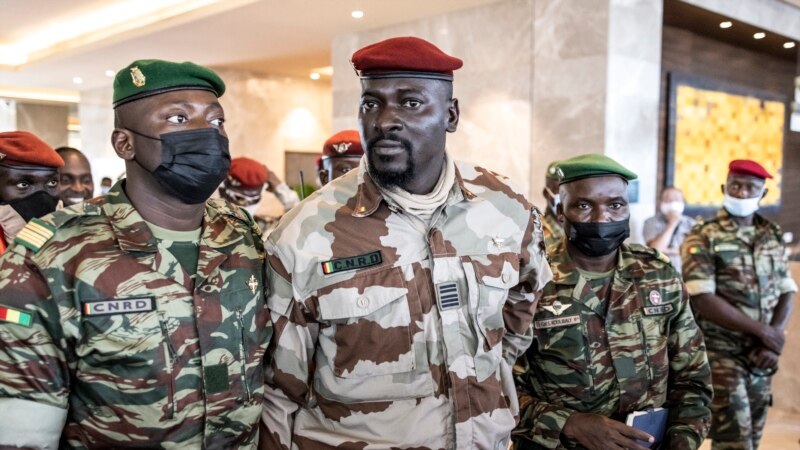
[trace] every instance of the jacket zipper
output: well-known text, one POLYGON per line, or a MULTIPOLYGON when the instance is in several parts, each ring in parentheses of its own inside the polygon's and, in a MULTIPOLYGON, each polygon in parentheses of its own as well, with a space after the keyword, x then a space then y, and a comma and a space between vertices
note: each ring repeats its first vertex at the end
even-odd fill
POLYGON ((177 354, 172 344, 163 314, 159 314, 159 322, 163 337, 163 344, 165 359, 166 370, 169 378, 167 385, 168 396, 167 401, 167 419, 174 419, 175 407, 174 399, 175 393, 174 364, 177 358, 177 354))
POLYGON ((242 312, 241 309, 236 309, 236 315, 238 324, 240 331, 240 347, 239 345, 240 357, 241 379, 247 402, 251 402, 251 393, 249 384, 247 383, 246 372, 246 356, 245 331, 242 312))

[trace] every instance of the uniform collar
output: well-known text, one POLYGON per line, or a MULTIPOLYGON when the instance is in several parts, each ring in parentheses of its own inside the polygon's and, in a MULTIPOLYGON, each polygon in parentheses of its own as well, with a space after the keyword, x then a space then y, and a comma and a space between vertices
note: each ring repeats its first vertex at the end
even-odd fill
MULTIPOLYGON (((574 262, 570 257, 566 249, 566 240, 562 240, 558 244, 551 257, 550 265, 553 273, 553 282, 558 285, 577 285, 580 275, 574 262)), ((619 248, 617 263, 615 270, 615 276, 630 279, 641 278, 644 274, 644 270, 638 259, 626 244, 622 244, 619 248)))
MULTIPOLYGON (((732 231, 737 230, 739 226, 732 217, 728 211, 724 208, 720 208, 716 216, 717 223, 724 229, 728 231, 732 231)), ((768 223, 764 218, 757 213, 755 213, 754 216, 753 224, 757 229, 768 223)))
MULTIPOLYGON (((366 154, 361 160, 358 171, 358 184, 355 204, 350 214, 354 217, 366 217, 371 215, 377 211, 382 201, 386 201, 377 185, 366 169, 366 154)), ((452 198, 448 200, 447 204, 455 203, 462 200, 471 201, 476 199, 476 195, 466 188, 466 187, 457 165, 455 166, 455 178, 459 188, 460 198, 452 198)))

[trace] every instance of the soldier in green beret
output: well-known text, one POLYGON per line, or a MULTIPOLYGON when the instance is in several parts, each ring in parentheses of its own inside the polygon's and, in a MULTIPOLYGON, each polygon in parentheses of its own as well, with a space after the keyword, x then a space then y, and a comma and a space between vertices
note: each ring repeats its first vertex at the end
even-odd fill
POLYGON ((527 369, 517 380, 520 403, 520 422, 514 433, 516 449, 551 449, 580 448, 610 450, 649 448, 650 443, 671 449, 698 449, 708 430, 710 419, 711 379, 703 339, 694 320, 687 293, 679 275, 666 258, 653 249, 622 242, 629 236, 629 215, 627 183, 637 176, 610 158, 600 155, 582 155, 559 163, 560 179, 558 217, 566 235, 549 259, 554 279, 546 286, 534 314, 534 341, 525 354, 527 369), (666 432, 661 436, 653 436, 625 424, 628 415, 653 408, 666 408, 666 432))
POLYGON ((543 195, 547 203, 547 207, 543 216, 542 224, 545 243, 548 255, 555 251, 556 246, 564 239, 564 233, 557 219, 557 208, 560 202, 559 192, 559 180, 558 161, 553 161, 548 165, 545 175, 545 187, 543 190, 543 195))
POLYGON ((114 82, 115 129, 110 139, 118 156, 125 160, 127 176, 104 195, 29 222, 0 261, 0 447, 61 448, 256 448, 263 393, 263 357, 270 334, 264 291, 265 255, 260 234, 246 211, 223 200, 207 200, 227 174, 230 158, 224 127, 224 112, 218 101, 226 86, 212 70, 190 63, 142 59, 119 71, 114 82))

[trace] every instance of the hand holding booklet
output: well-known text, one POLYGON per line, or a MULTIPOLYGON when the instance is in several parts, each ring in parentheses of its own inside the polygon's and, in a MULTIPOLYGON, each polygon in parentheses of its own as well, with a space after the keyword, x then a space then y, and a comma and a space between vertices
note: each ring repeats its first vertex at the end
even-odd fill
POLYGON ((667 427, 668 421, 668 409, 664 408, 649 408, 642 411, 636 411, 628 415, 626 421, 626 425, 645 432, 654 437, 654 443, 649 443, 645 441, 637 441, 641 446, 653 449, 658 449, 663 442, 667 427))

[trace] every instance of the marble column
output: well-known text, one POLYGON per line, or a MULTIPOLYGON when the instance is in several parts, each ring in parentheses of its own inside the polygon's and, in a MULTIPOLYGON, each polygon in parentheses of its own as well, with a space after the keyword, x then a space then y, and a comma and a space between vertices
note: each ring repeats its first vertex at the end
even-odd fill
POLYGON ((16 110, 16 103, 14 100, 6 99, 0 99, 0 132, 7 131, 13 131, 17 129, 16 110))

